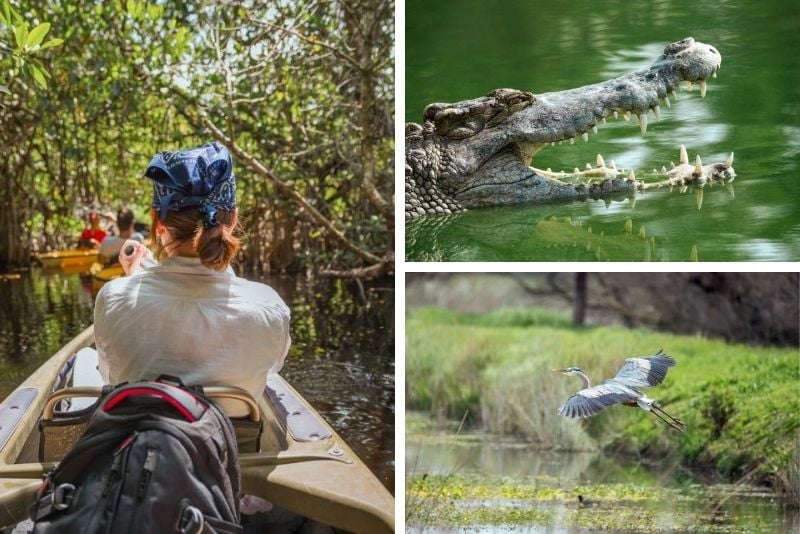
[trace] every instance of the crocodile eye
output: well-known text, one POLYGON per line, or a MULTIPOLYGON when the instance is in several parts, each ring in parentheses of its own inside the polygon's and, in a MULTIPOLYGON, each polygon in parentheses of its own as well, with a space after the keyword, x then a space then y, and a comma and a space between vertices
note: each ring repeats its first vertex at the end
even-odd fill
POLYGON ((440 135, 453 139, 463 139, 474 135, 483 130, 485 124, 482 116, 471 116, 460 121, 447 124, 437 124, 437 130, 440 135))

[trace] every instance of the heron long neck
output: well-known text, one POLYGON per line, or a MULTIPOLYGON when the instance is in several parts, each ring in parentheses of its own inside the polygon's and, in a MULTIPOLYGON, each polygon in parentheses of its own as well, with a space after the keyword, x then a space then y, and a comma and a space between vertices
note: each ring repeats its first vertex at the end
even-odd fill
POLYGON ((580 370, 577 374, 581 379, 583 383, 583 389, 586 389, 590 387, 590 381, 587 375, 581 371, 580 370))

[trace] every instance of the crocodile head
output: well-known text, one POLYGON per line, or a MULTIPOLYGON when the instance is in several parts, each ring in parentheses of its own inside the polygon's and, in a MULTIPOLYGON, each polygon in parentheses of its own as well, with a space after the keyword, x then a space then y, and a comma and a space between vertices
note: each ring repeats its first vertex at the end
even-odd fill
POLYGON ((449 104, 437 103, 425 107, 423 124, 408 123, 406 127, 406 216, 457 211, 475 206, 533 201, 542 202, 580 198, 634 190, 642 185, 634 180, 617 177, 616 170, 591 186, 564 183, 531 167, 533 156, 546 145, 584 138, 609 116, 634 114, 638 117, 642 133, 646 132, 648 111, 660 116, 660 102, 667 103, 680 82, 698 83, 704 97, 707 78, 715 75, 721 64, 721 55, 713 46, 698 42, 691 37, 668 45, 661 56, 648 67, 611 80, 570 90, 540 94, 510 89, 496 89, 484 97, 449 104))

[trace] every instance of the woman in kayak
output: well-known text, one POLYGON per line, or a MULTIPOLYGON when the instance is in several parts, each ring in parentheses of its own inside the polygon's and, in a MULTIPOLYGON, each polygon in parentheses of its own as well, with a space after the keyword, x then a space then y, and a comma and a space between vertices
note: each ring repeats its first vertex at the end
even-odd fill
POLYGON ((79 248, 85 248, 90 249, 99 247, 101 243, 107 235, 106 231, 101 228, 100 217, 98 213, 94 211, 90 211, 88 218, 88 225, 83 230, 80 236, 79 243, 79 248))
MULTIPOLYGON (((94 313, 95 337, 101 375, 110 384, 142 379, 154 379, 162 374, 177 376, 186 384, 235 386, 244 389, 257 399, 263 395, 268 373, 280 371, 290 345, 289 325, 291 312, 272 287, 237 277, 230 266, 239 249, 241 232, 236 205, 236 184, 229 151, 217 142, 195 148, 156 154, 144 175, 153 182, 152 224, 151 234, 154 238, 156 264, 146 247, 135 241, 126 241, 120 254, 120 263, 128 276, 112 280, 98 294, 94 313)), ((234 410, 234 406, 221 402, 226 409, 234 410)))

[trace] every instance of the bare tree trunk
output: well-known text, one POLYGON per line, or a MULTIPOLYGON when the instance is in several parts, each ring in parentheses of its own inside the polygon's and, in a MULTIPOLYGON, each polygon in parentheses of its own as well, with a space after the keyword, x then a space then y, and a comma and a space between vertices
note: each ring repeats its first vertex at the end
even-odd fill
POLYGON ((583 272, 575 273, 575 289, 573 315, 573 325, 578 326, 583 326, 585 319, 587 304, 587 273, 583 272))

